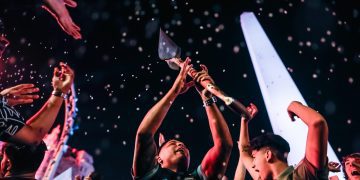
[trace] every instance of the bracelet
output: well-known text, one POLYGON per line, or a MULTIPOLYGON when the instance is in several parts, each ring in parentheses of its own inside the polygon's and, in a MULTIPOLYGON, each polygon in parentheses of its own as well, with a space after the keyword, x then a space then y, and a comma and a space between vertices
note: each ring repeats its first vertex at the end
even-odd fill
POLYGON ((212 105, 212 104, 217 102, 217 98, 214 96, 210 97, 212 98, 208 98, 208 99, 203 101, 203 106, 206 107, 204 106, 208 106, 212 105))
POLYGON ((68 95, 59 90, 53 90, 51 94, 55 96, 60 97, 64 99, 67 99, 68 95))

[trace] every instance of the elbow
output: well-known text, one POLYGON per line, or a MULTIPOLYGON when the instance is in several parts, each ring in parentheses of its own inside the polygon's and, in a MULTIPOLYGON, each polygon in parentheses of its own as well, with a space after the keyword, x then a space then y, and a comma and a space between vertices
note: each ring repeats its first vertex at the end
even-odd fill
POLYGON ((36 146, 40 145, 43 139, 43 136, 39 135, 41 134, 36 133, 32 134, 34 135, 33 137, 29 136, 32 137, 28 140, 27 144, 31 146, 36 146))
POLYGON ((310 127, 318 129, 322 129, 327 128, 327 123, 325 119, 324 118, 320 118, 318 119, 317 119, 311 122, 309 126, 310 127))
POLYGON ((144 131, 138 130, 136 134, 136 139, 141 142, 146 142, 150 139, 154 139, 153 138, 154 135, 152 133, 144 131))
POLYGON ((29 144, 31 146, 36 146, 40 145, 43 140, 43 139, 47 134, 43 128, 35 128, 30 126, 28 126, 32 128, 32 133, 29 133, 28 135, 29 139, 27 144, 29 144))
POLYGON ((233 142, 231 140, 229 141, 224 141, 220 142, 218 146, 222 153, 223 152, 227 154, 230 154, 232 150, 233 146, 233 142))
POLYGON ((35 146, 35 147, 40 145, 42 141, 42 139, 37 139, 35 140, 29 145, 34 146, 35 146))

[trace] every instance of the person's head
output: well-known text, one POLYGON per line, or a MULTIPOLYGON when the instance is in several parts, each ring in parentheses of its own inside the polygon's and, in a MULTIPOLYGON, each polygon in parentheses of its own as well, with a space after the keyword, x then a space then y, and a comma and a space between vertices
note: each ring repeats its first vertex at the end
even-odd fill
POLYGON ((359 165, 360 165, 360 153, 355 153, 348 155, 344 157, 343 156, 342 165, 343 171, 346 179, 353 180, 360 180, 360 167, 354 166, 354 162, 355 163, 359 165))
POLYGON ((159 147, 159 151, 157 159, 158 163, 164 168, 175 168, 179 170, 184 170, 184 171, 188 169, 190 161, 190 154, 189 150, 185 145, 183 142, 173 139, 172 139, 165 142, 159 147))
POLYGON ((290 147, 287 141, 278 135, 272 134, 266 134, 257 137, 251 140, 250 145, 250 151, 253 158, 254 158, 253 163, 253 168, 258 172, 261 179, 272 179, 271 166, 277 165, 281 163, 287 165, 287 156, 290 151, 290 147))
POLYGON ((35 173, 42 162, 43 159, 47 148, 43 140, 41 144, 37 146, 19 145, 14 144, 10 143, 6 144, 4 148, 4 153, 8 161, 8 166, 6 170, 4 170, 10 172, 10 174, 16 174, 35 173))

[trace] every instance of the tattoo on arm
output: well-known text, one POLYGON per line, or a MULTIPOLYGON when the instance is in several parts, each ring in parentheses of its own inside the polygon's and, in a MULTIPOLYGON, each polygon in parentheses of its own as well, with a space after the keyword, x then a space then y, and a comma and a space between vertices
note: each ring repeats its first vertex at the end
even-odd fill
POLYGON ((242 152, 246 152, 249 153, 250 149, 250 145, 241 145, 241 148, 242 152))

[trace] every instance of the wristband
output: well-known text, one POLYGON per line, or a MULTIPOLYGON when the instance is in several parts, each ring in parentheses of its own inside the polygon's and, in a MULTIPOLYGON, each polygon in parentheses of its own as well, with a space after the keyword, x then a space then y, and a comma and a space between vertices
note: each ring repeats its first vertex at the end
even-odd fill
POLYGON ((51 94, 55 96, 60 97, 64 99, 65 99, 69 96, 67 94, 63 93, 63 92, 58 90, 54 90, 54 92, 53 90, 51 94))
POLYGON ((214 96, 212 96, 212 97, 208 99, 203 101, 203 106, 206 107, 204 106, 208 106, 212 105, 212 104, 217 102, 217 98, 214 96))

